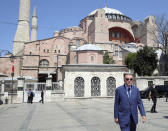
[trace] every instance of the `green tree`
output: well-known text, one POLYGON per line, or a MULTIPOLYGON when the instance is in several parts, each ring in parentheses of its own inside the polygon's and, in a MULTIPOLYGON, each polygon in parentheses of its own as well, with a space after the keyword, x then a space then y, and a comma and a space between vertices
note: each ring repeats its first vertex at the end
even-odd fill
POLYGON ((134 65, 137 55, 137 53, 130 53, 126 56, 125 61, 125 65, 126 63, 127 68, 132 69, 134 69, 134 65))
POLYGON ((105 51, 103 58, 103 63, 106 64, 114 64, 115 62, 111 56, 110 58, 108 51, 105 51))
POLYGON ((157 54, 153 48, 145 46, 144 48, 139 50, 137 53, 136 59, 134 65, 134 69, 135 73, 136 73, 140 76, 150 76, 154 73, 153 72, 157 67, 157 62, 158 62, 157 58, 157 54))

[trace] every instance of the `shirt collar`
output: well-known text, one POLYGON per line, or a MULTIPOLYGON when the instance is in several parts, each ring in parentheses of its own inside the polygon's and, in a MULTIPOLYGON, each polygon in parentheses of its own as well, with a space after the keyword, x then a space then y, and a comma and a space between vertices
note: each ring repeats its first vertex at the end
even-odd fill
POLYGON ((128 89, 129 88, 131 89, 132 87, 132 85, 129 87, 128 87, 125 83, 124 86, 126 89, 127 91, 128 89))

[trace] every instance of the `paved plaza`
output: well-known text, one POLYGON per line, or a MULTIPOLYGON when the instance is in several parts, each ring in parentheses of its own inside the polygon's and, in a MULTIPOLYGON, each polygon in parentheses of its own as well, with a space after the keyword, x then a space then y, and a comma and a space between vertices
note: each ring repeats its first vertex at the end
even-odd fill
MULTIPOLYGON (((57 102, 45 103, 44 104, 40 103, 26 104, 28 103, 20 104, 16 104, 0 105, 0 131, 120 131, 119 126, 114 123, 113 114, 114 102, 114 98, 95 98, 93 99, 74 99, 58 100, 57 102)), ((152 101, 143 100, 147 115, 147 121, 144 125, 141 121, 140 115, 139 117, 139 123, 136 131, 168 131, 168 102, 165 102, 164 98, 161 99, 158 99, 157 108, 158 113, 151 113, 149 112, 152 105, 152 101)))

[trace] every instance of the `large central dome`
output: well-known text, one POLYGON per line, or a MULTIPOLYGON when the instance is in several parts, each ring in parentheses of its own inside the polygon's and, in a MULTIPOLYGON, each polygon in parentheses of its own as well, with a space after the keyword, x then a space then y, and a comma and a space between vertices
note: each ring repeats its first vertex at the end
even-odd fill
MULTIPOLYGON (((123 13, 115 9, 111 8, 110 8, 105 7, 101 9, 104 9, 106 14, 116 14, 125 15, 123 13)), ((99 9, 97 9, 93 11, 89 14, 89 16, 94 15, 97 11, 99 9)))

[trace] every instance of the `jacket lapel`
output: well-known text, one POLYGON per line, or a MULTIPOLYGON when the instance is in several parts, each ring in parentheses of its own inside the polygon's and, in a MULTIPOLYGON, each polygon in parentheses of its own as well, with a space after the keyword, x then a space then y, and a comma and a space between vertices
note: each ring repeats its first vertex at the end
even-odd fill
POLYGON ((135 89, 133 85, 131 89, 131 93, 130 104, 134 98, 134 96, 136 93, 135 94, 135 89))
POLYGON ((123 85, 123 92, 125 96, 126 97, 128 102, 130 103, 130 101, 128 97, 127 92, 125 85, 123 85))

